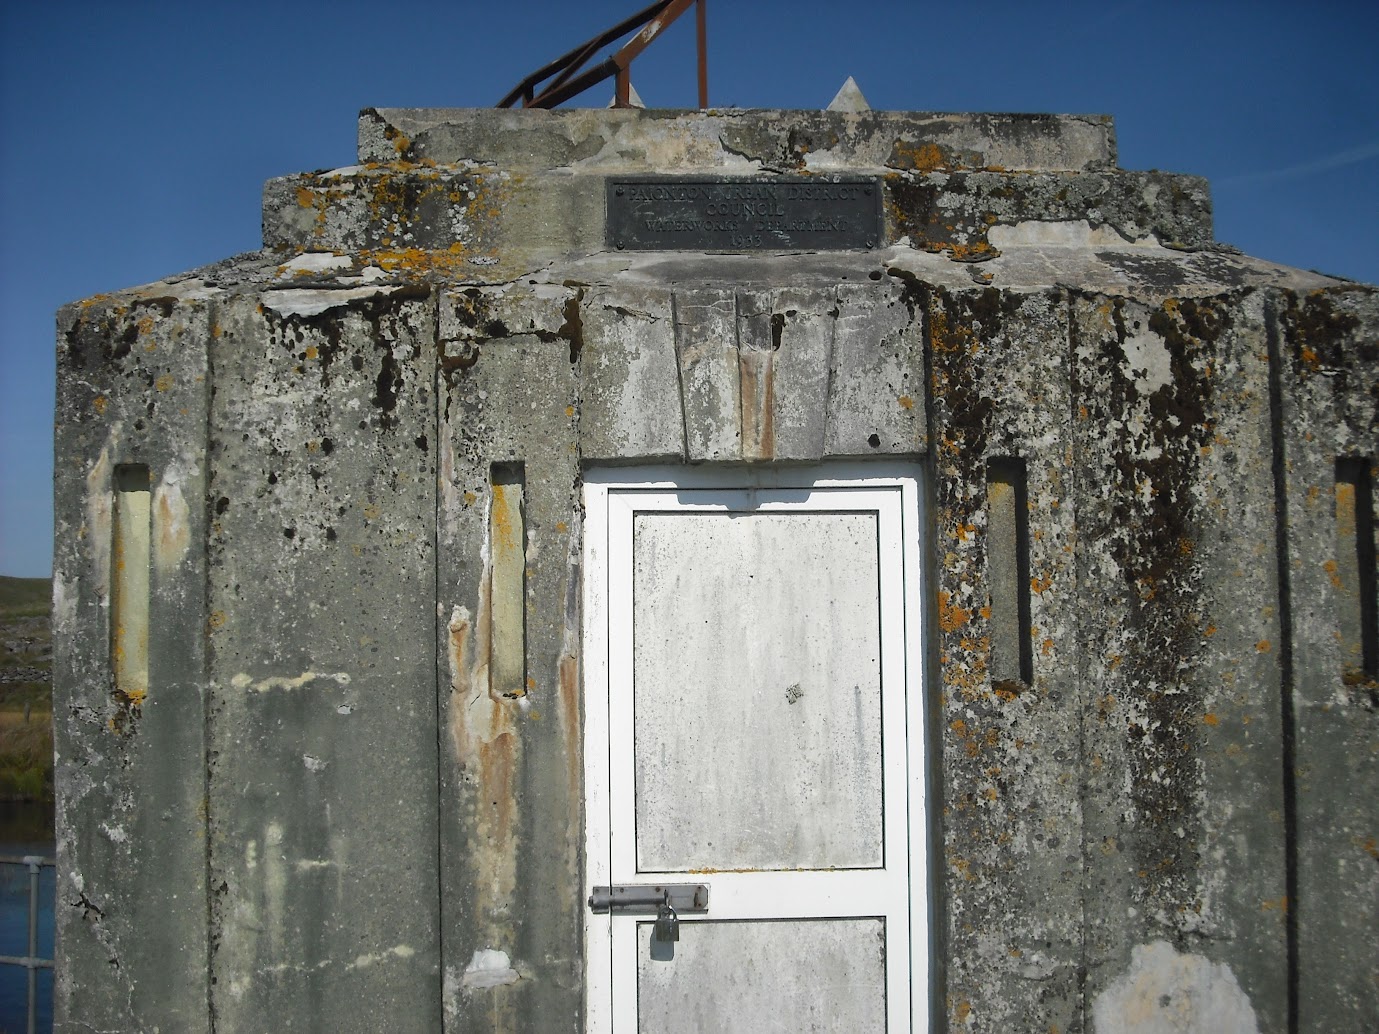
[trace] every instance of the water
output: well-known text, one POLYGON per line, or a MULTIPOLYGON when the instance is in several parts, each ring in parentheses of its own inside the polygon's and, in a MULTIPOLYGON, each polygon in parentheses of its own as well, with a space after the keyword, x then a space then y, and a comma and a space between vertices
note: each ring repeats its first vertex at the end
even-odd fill
MULTIPOLYGON (((0 855, 19 856, 37 854, 51 859, 54 849, 53 816, 51 804, 0 801, 0 855)), ((26 865, 0 865, 0 955, 26 955, 28 946, 29 871, 26 865)), ((20 966, 0 965, 0 1034, 23 1034, 27 1029, 27 970, 20 966)), ((54 931, 55 869, 45 865, 40 874, 38 953, 43 958, 53 958, 54 931)), ((38 996, 37 1031, 48 1034, 52 1031, 52 970, 40 969, 37 975, 38 996)))

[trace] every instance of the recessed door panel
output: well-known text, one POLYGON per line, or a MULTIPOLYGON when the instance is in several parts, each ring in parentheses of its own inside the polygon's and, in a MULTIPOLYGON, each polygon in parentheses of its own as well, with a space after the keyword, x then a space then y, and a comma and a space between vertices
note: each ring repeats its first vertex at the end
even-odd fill
POLYGON ((638 871, 876 867, 882 864, 880 636, 876 513, 743 511, 638 512, 633 521, 633 677, 638 871))
POLYGON ((862 1034, 880 1034, 885 1031, 885 929, 883 919, 853 919, 686 923, 671 956, 652 941, 652 923, 638 924, 638 1029, 645 1034, 698 1034, 725 1031, 862 1034))

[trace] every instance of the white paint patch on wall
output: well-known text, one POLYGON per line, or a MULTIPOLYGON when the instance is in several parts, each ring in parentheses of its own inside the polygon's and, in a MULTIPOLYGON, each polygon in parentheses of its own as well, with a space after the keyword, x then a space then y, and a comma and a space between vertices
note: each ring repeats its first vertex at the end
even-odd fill
POLYGON ((505 951, 490 949, 477 949, 462 976, 462 984, 467 989, 486 988, 515 983, 521 975, 512 967, 510 957, 505 951))
POLYGON ((1136 388, 1142 398, 1146 399, 1160 388, 1171 384, 1173 380, 1170 355, 1163 339, 1151 331, 1137 330, 1128 334, 1122 346, 1126 357, 1126 363, 1129 374, 1135 380, 1136 388))
POLYGON ((1253 1007, 1229 967, 1195 954, 1180 954, 1168 942, 1158 941, 1133 948, 1130 968, 1099 995, 1093 1004, 1093 1029, 1096 1034, 1258 1034, 1258 1024, 1253 1007))
POLYGON ((295 690, 313 681, 322 680, 334 681, 343 687, 349 685, 353 679, 347 672, 325 673, 308 671, 294 677, 280 676, 272 676, 256 681, 246 673, 236 673, 230 680, 233 687, 238 689, 251 688, 258 692, 266 692, 274 689, 295 690))

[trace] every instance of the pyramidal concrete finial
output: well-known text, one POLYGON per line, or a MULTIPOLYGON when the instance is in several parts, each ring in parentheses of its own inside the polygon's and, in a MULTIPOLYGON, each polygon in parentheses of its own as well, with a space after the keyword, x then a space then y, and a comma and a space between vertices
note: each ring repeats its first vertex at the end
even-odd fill
POLYGON ((870 106, 860 90, 854 78, 849 76, 825 110, 838 112, 857 113, 871 111, 870 106))
MULTIPOLYGON (((631 107, 644 109, 645 105, 633 85, 629 82, 629 103, 631 107)), ((614 108, 617 102, 616 95, 607 103, 607 108, 614 108)))

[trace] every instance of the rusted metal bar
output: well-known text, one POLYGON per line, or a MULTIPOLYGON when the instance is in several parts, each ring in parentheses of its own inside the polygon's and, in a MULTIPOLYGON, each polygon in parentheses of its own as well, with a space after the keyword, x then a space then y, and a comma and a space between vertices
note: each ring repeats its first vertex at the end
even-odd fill
MULTIPOLYGON (((562 56, 550 62, 525 78, 495 106, 508 107, 525 94, 535 94, 539 97, 560 83, 552 84, 542 91, 536 89, 540 83, 558 73, 564 73, 561 82, 579 69, 598 49, 618 39, 649 21, 668 5, 671 0, 659 0, 610 29, 581 44, 562 56)), ((535 99, 528 106, 536 106, 535 99)))
POLYGON ((696 5, 699 107, 707 107, 706 37, 704 0, 659 0, 653 4, 539 69, 524 79, 498 103, 497 107, 509 107, 520 100, 524 107, 552 108, 611 76, 615 78, 615 107, 629 107, 631 90, 630 67, 633 60, 691 5, 696 5), (603 47, 635 29, 642 30, 614 54, 588 71, 580 72, 584 65, 603 47))
POLYGON ((696 7, 696 33, 697 55, 698 89, 698 107, 702 110, 708 108, 708 88, 706 46, 706 0, 697 0, 696 7))

